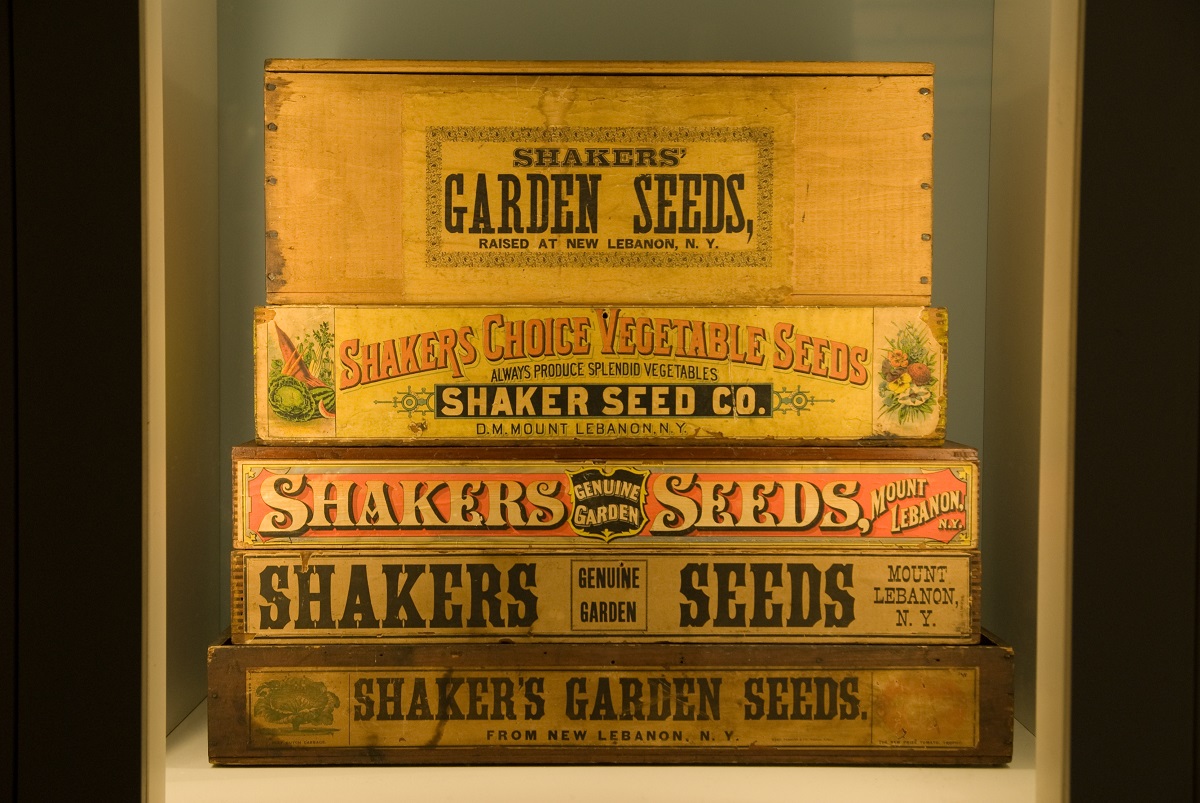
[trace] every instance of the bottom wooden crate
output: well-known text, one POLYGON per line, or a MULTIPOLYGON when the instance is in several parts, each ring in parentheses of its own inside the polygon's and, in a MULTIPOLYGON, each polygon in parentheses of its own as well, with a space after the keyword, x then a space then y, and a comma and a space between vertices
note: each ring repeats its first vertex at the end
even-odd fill
POLYGON ((1012 755, 1013 650, 985 637, 981 644, 965 646, 795 645, 535 644, 425 645, 215 645, 209 651, 209 758, 214 764, 598 764, 602 763, 889 764, 1004 764, 1012 755))

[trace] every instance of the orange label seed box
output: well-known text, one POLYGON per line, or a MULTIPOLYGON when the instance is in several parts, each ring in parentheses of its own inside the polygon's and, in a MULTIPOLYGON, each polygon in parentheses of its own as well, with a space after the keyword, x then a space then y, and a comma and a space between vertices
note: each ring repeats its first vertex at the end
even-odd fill
POLYGON ((819 545, 865 549, 888 548, 971 550, 979 546, 979 472, 977 451, 954 444, 939 448, 699 447, 526 447, 516 456, 511 448, 352 447, 276 447, 247 444, 233 449, 234 547, 241 549, 315 549, 374 546, 473 547, 531 546, 571 550, 597 541, 632 548, 673 545, 683 549, 726 542, 767 549, 819 545))

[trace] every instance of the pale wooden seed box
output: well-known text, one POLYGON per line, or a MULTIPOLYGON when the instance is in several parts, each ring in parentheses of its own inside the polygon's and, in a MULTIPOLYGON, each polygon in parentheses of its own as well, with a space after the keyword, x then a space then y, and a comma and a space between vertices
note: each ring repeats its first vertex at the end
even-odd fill
POLYGON ((858 550, 721 543, 634 549, 596 539, 568 551, 526 547, 301 551, 234 550, 231 556, 232 636, 235 643, 258 641, 358 641, 496 643, 503 641, 622 642, 647 640, 680 642, 977 643, 979 638, 980 567, 978 550, 858 550))
POLYGON ((396 645, 392 644, 218 645, 209 649, 209 758, 215 764, 831 764, 1004 764, 1012 759, 1013 650, 986 639, 972 646, 769 645, 557 644, 396 645))
POLYGON ((271 304, 334 303, 415 304, 544 303, 928 305, 931 291, 933 72, 931 64, 869 63, 436 62, 273 60, 266 65, 264 84, 267 300, 271 304))
POLYGON ((946 430, 947 319, 945 309, 925 307, 611 307, 277 306, 255 311, 256 436, 260 442, 278 444, 383 444, 624 443, 680 444, 700 442, 941 445, 946 430))

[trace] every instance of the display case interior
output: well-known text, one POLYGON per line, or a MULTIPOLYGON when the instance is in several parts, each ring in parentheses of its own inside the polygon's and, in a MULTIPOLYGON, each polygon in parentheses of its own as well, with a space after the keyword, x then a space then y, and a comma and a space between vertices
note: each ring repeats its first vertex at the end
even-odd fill
MULTIPOLYGON (((229 494, 226 470, 229 448, 253 433, 249 311, 264 300, 263 163, 261 71, 265 59, 287 55, 443 57, 904 60, 935 63, 939 112, 935 123, 933 259, 938 279, 932 302, 955 311, 955 393, 946 424, 947 437, 980 446, 984 470, 983 623, 1015 646, 1018 656, 1015 706, 1017 721, 1038 734, 1037 783, 1054 787, 1062 772, 1066 516, 1063 490, 1067 457, 1066 397, 1070 314, 1070 177, 1057 166, 1073 164, 1074 117, 1049 117, 1046 100, 1070 97, 1074 86, 1074 21, 1056 5, 1059 25, 1015 7, 914 1, 899 4, 806 2, 787 7, 740 9, 718 3, 698 3, 684 20, 664 8, 578 19, 556 11, 518 19, 480 2, 448 9, 432 3, 332 7, 314 4, 150 3, 147 38, 149 149, 162 157, 148 179, 151 228, 150 336, 167 345, 147 366, 169 432, 148 454, 151 475, 164 477, 163 506, 151 511, 147 570, 154 613, 148 622, 151 786, 164 777, 165 736, 204 696, 203 652, 228 619, 227 559, 229 494), (198 466, 186 482, 169 467, 198 466)), ((253 774, 240 774, 234 785, 256 784, 253 774)), ((935 790, 946 778, 936 774, 925 781, 935 790)))

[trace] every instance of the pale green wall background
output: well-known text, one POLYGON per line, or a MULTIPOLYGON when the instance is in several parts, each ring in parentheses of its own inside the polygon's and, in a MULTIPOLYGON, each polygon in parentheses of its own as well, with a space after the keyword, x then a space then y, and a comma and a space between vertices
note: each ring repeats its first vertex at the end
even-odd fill
MULTIPOLYGON (((264 302, 264 256, 262 70, 266 58, 513 59, 873 61, 918 61, 935 63, 933 301, 951 314, 948 438, 983 449, 984 343, 993 9, 991 0, 664 0, 486 2, 482 0, 219 0, 218 11, 221 426, 222 450, 253 437, 251 311, 264 302)), ((988 582, 989 553, 1005 549, 1004 534, 989 532, 984 513, 984 623, 1018 647, 1018 714, 1032 725, 1034 621, 1013 621, 1010 597, 1034 592, 988 582)), ((228 562, 220 568, 223 622, 229 617, 228 562)), ((229 483, 223 483, 222 510, 230 510, 229 483)), ((229 533, 216 534, 227 547, 229 533)))

